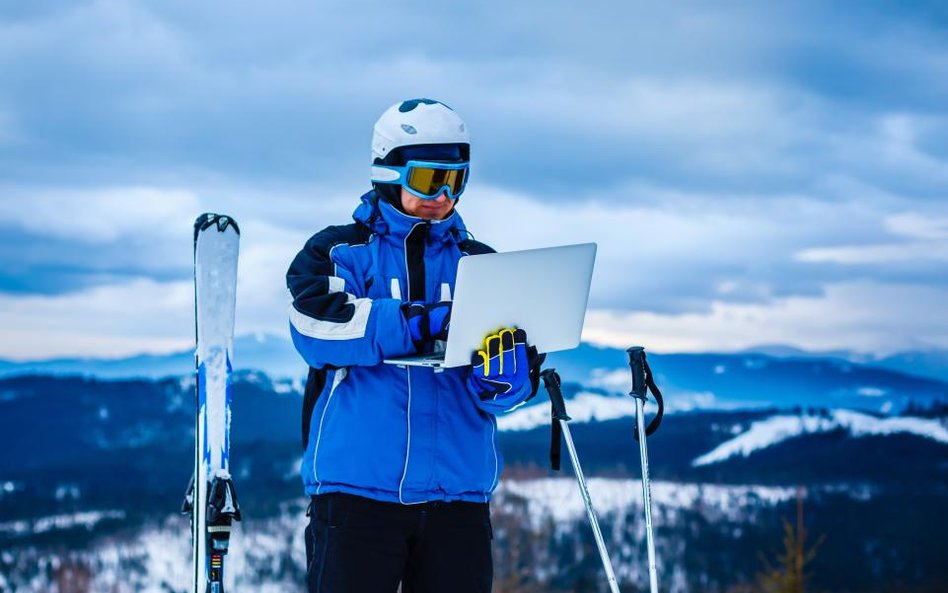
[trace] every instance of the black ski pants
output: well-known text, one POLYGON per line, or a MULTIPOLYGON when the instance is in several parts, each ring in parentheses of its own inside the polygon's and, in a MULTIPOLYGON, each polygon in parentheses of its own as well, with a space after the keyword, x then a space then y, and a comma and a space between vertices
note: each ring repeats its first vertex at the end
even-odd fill
POLYGON ((402 593, 490 593, 493 573, 491 549, 492 533, 488 503, 452 502, 433 502, 411 505, 381 502, 353 495, 334 493, 312 497, 309 511, 310 519, 305 532, 307 559, 307 581, 309 593, 395 593, 402 582, 402 593))

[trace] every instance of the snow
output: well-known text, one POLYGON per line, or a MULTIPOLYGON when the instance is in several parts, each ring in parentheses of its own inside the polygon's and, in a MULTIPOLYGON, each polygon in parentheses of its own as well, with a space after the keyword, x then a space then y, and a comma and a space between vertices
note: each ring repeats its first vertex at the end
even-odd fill
POLYGON ((22 520, 0 523, 0 533, 11 533, 20 535, 27 534, 39 534, 53 531, 70 529, 80 527, 91 530, 101 521, 111 519, 120 520, 125 518, 125 512, 117 510, 107 511, 88 511, 70 514, 63 514, 37 518, 30 520, 22 520))
MULTIPOLYGON (((729 515, 739 514, 742 509, 762 505, 773 505, 793 499, 796 495, 796 488, 749 485, 719 485, 654 481, 650 483, 653 508, 681 510, 695 508, 698 504, 729 515)), ((501 497, 510 494, 526 499, 532 524, 538 525, 548 518, 560 523, 586 519, 585 508, 576 479, 563 477, 520 481, 514 480, 502 481, 497 493, 501 497)), ((599 516, 643 508, 641 480, 634 479, 593 478, 586 480, 591 500, 599 516)))
MULTIPOLYGON (((148 530, 141 539, 146 574, 159 576, 146 582, 146 587, 141 593, 162 593, 172 588, 179 589, 174 585, 183 586, 191 584, 193 572, 187 564, 191 556, 190 538, 187 531, 181 530, 177 532, 167 531, 148 530)), ((229 563, 224 573, 225 591, 234 589, 234 574, 229 563)), ((232 536, 234 540, 238 539, 239 529, 235 529, 232 536)), ((114 563, 119 564, 117 557, 114 563)))
POLYGON ((906 433, 913 434, 944 443, 948 443, 948 429, 939 420, 910 417, 877 418, 869 415, 847 410, 835 410, 832 415, 855 436, 874 435, 882 435, 898 433, 906 433))
MULTIPOLYGON (((566 402, 567 411, 573 421, 578 422, 602 421, 635 415, 635 404, 633 399, 628 397, 607 396, 585 392, 581 392, 566 402)), ((549 405, 542 403, 522 407, 506 415, 498 416, 497 421, 499 430, 529 430, 542 426, 548 426, 551 422, 551 411, 549 405)))
POLYGON ((589 385, 593 387, 600 387, 616 393, 627 393, 631 388, 631 375, 628 367, 618 368, 619 369, 596 368, 591 371, 589 379, 589 385))
POLYGON ((110 511, 93 511, 81 512, 69 515, 57 515, 38 519, 33 522, 33 533, 37 534, 55 530, 61 530, 79 527, 91 530, 101 521, 109 519, 120 520, 125 518, 125 512, 118 510, 112 510, 110 511))
POLYGON ((81 491, 77 485, 73 484, 61 484, 56 487, 54 494, 57 501, 62 501, 68 499, 78 500, 81 496, 81 491))
MULTIPOLYGON (((574 398, 566 400, 566 408, 572 423, 612 420, 625 417, 635 417, 635 404, 633 399, 626 395, 606 395, 588 392, 580 392, 574 398)), ((551 411, 548 402, 532 403, 497 417, 499 430, 528 430, 549 425, 551 421, 551 411)), ((737 408, 737 405, 719 405, 714 394, 710 392, 682 392, 675 392, 674 398, 666 401, 665 413, 670 413, 712 408, 724 409, 737 408)), ((655 413, 655 403, 651 398, 646 405, 646 414, 655 413)))
MULTIPOLYGON (((5 575, 7 591, 54 591, 56 567, 69 560, 88 568, 92 577, 87 590, 91 593, 185 593, 191 590, 191 539, 187 518, 174 513, 158 523, 151 522, 131 532, 96 534, 90 545, 63 555, 57 545, 48 551, 26 546, 11 552, 0 550, 0 560, 11 566, 15 557, 20 566, 5 575)), ((735 520, 734 530, 742 529, 745 523, 758 521, 760 509, 794 500, 797 488, 750 485, 720 485, 656 481, 651 487, 658 551, 669 585, 677 578, 681 584, 664 590, 687 591, 682 559, 688 539, 676 530, 684 524, 681 519, 699 513, 709 521, 735 520)), ((225 591, 252 591, 263 593, 297 591, 305 581, 305 548, 300 537, 306 522, 306 500, 296 499, 282 503, 277 515, 263 518, 248 517, 234 526, 231 548, 226 560, 225 591)), ((564 558, 575 558, 577 562, 594 553, 584 542, 589 536, 587 519, 576 481, 570 476, 532 480, 503 480, 494 498, 493 511, 509 516, 518 512, 524 519, 522 527, 538 537, 556 537, 565 546, 554 548, 545 540, 533 538, 539 558, 532 567, 534 577, 543 584, 555 575, 564 558), (555 555, 565 549, 567 556, 555 555)), ((625 584, 647 582, 641 484, 638 479, 590 478, 588 485, 619 580, 625 584)), ((121 518, 118 510, 47 517, 39 527, 90 526, 102 518, 121 518)), ((509 538, 509 529, 521 529, 519 521, 515 527, 505 527, 495 522, 495 531, 509 538)), ((22 530, 28 534, 32 522, 23 520, 22 530)), ((840 493, 851 494, 845 485, 838 485, 840 493)))
POLYGON ((294 394, 303 394, 303 384, 302 380, 296 379, 290 380, 275 380, 272 384, 272 389, 275 393, 283 395, 294 394))
POLYGON ((802 415, 777 415, 751 424, 748 430, 694 460, 692 466, 702 466, 720 462, 735 456, 747 457, 752 453, 805 434, 812 434, 844 429, 852 436, 887 435, 900 433, 913 434, 948 444, 948 429, 937 420, 912 417, 879 418, 863 413, 841 409, 832 411, 826 416, 802 415))
POLYGON ((673 394, 673 399, 665 401, 665 413, 680 412, 685 412, 700 409, 725 409, 738 407, 738 404, 726 404, 718 401, 714 393, 707 391, 702 392, 690 391, 679 391, 673 394))
POLYGON ((744 367, 750 370, 758 370, 766 368, 769 366, 769 361, 765 358, 746 358, 742 361, 744 367))

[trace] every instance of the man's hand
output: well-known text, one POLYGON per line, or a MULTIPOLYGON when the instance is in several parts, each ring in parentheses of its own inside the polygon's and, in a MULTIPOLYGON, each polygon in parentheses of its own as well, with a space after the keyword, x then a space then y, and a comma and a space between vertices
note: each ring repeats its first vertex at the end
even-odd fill
POLYGON ((402 312, 408 322, 411 338, 417 349, 421 351, 429 344, 437 340, 446 340, 449 328, 452 303, 448 300, 435 303, 409 302, 402 305, 402 312))
POLYGON ((478 395, 482 401, 495 399, 501 395, 517 393, 530 381, 528 351, 526 331, 516 328, 506 328, 487 337, 482 349, 472 355, 472 368, 468 381, 472 391, 478 395))

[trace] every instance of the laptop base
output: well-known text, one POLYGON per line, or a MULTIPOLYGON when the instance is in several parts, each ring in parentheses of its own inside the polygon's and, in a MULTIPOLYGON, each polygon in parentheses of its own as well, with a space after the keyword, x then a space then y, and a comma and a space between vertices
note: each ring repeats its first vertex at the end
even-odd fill
POLYGON ((418 366, 439 369, 444 367, 444 353, 434 355, 388 359, 383 360, 383 364, 390 364, 402 366, 418 366))

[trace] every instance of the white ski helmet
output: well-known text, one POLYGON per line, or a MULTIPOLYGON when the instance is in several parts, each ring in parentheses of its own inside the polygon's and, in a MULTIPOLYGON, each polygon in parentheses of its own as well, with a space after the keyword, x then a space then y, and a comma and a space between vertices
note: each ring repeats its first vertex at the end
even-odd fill
POLYGON ((462 145, 462 151, 466 159, 469 154, 470 139, 466 126, 457 113, 443 103, 430 99, 421 98, 404 101, 392 106, 386 110, 374 125, 372 144, 372 164, 383 162, 392 151, 401 147, 417 145, 462 145))

